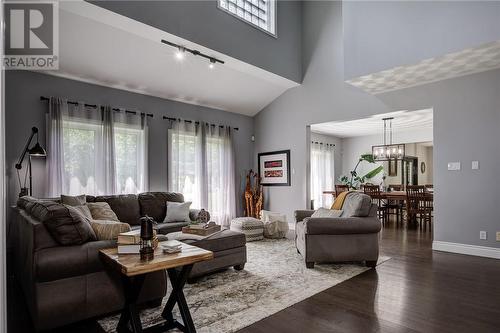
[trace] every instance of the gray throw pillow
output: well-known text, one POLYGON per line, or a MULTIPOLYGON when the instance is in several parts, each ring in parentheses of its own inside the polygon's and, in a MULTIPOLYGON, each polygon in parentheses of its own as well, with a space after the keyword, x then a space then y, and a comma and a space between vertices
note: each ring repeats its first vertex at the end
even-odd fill
POLYGON ((81 206, 86 204, 86 195, 84 194, 82 195, 75 196, 61 195, 61 203, 66 205, 73 206, 81 206))
POLYGON ((90 210, 88 206, 86 205, 82 205, 76 206, 66 205, 65 203, 65 206, 71 207, 75 209, 76 209, 87 218, 90 220, 94 219, 93 218, 90 210))
POLYGON ((96 236, 90 224, 90 222, 77 208, 76 210, 73 206, 57 204, 44 207, 46 214, 45 212, 43 222, 49 232, 56 241, 62 245, 78 245, 90 241, 96 240, 96 236))
POLYGON ((343 212, 342 210, 335 210, 323 208, 320 208, 314 212, 311 217, 312 218, 337 218, 341 216, 343 212))
POLYGON ((183 202, 185 203, 171 202, 167 201, 166 206, 167 204, 167 209, 165 218, 163 222, 190 222, 189 214, 190 210, 190 206, 193 202, 183 202))
POLYGON ((351 192, 346 196, 343 206, 343 210, 344 212, 343 217, 365 217, 369 215, 370 210, 372 202, 371 197, 366 194, 357 192, 351 192))

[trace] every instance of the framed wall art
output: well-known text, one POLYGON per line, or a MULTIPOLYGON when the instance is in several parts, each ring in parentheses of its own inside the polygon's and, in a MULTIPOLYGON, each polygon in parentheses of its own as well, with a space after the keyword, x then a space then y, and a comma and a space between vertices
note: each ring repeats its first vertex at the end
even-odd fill
POLYGON ((261 184, 265 186, 291 186, 290 163, 290 150, 283 150, 281 151, 267 152, 258 154, 258 171, 261 178, 261 184))

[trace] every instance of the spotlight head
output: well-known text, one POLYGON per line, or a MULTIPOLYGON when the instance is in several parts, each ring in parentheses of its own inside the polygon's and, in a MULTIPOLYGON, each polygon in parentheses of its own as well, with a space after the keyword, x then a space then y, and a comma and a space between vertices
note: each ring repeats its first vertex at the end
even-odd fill
POLYGON ((185 55, 185 48, 183 47, 179 47, 178 50, 175 55, 176 59, 181 60, 183 60, 185 55))
POLYGON ((216 61, 214 60, 216 59, 210 59, 209 69, 210 67, 210 69, 214 69, 216 61))

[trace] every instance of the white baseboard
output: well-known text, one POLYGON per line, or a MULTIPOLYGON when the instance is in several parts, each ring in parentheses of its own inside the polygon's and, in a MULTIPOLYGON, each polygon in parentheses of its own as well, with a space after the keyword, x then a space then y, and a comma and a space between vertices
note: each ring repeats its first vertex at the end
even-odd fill
POLYGON ((476 256, 498 259, 500 259, 500 248, 496 248, 480 246, 465 244, 448 242, 438 241, 434 241, 432 246, 433 250, 455 253, 476 256))

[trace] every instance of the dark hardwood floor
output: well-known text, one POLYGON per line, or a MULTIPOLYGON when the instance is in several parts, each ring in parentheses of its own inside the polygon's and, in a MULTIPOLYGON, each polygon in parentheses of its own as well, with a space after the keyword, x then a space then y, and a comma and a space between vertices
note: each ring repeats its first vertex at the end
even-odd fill
MULTIPOLYGON (((432 233, 429 229, 409 228, 397 226, 392 223, 384 228, 381 234, 381 254, 393 258, 377 267, 292 306, 250 326, 240 331, 240 333, 299 332, 476 332, 500 332, 500 261, 491 259, 431 251, 432 233)), ((32 332, 24 305, 20 300, 19 293, 12 282, 9 287, 9 332, 32 332)), ((94 320, 60 329, 54 332, 102 332, 94 320)), ((293 285, 289 288, 301 288, 293 285)))

